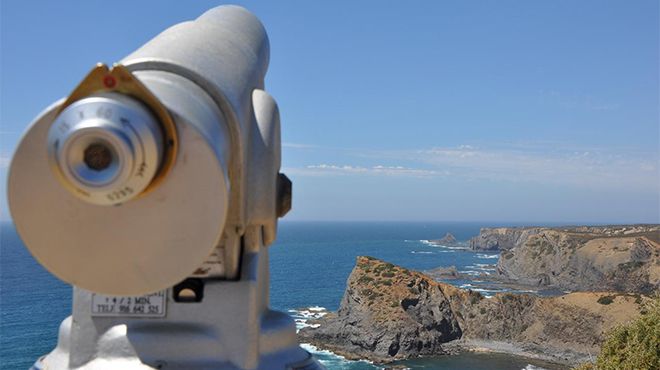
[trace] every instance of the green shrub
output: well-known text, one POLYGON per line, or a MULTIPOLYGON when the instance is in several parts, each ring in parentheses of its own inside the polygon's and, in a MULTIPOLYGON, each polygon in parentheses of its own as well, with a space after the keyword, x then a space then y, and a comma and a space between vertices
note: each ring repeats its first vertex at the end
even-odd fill
POLYGON ((604 305, 608 305, 612 303, 613 303, 615 297, 610 295, 606 295, 608 296, 603 296, 599 298, 598 297, 597 303, 604 305))
POLYGON ((629 261, 631 262, 622 263, 618 265, 619 268, 625 272, 631 272, 638 269, 644 265, 644 263, 640 261, 629 261))
POLYGON ((358 282, 363 283, 368 283, 373 281, 374 279, 368 276, 361 276, 358 280, 358 282))
POLYGON ((601 351, 594 364, 584 364, 576 368, 576 370, 622 370, 645 369, 659 369, 660 359, 660 296, 657 296, 646 308, 647 313, 627 325, 618 326, 608 334, 602 346, 601 351))

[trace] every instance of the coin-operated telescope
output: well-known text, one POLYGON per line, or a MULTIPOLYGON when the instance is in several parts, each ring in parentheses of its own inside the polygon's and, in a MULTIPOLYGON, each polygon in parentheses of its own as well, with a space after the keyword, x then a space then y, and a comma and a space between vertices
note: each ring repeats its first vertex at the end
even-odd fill
POLYGON ((214 8, 194 21, 180 23, 168 29, 111 68, 98 64, 69 96, 46 109, 25 133, 12 159, 8 187, 10 211, 19 234, 34 257, 53 274, 74 286, 72 316, 62 322, 56 349, 36 362, 34 369, 313 369, 321 367, 296 341, 295 323, 289 316, 269 309, 268 245, 275 240, 278 219, 290 209, 292 183, 279 172, 281 151, 279 113, 275 101, 263 88, 269 57, 269 42, 262 24, 249 11, 233 5, 214 8))

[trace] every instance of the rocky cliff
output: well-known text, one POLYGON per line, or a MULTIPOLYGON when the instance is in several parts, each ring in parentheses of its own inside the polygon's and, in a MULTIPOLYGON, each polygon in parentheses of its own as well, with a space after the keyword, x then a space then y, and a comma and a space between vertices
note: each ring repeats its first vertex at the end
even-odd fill
POLYGON ((550 360, 574 363, 596 353, 604 332, 616 325, 637 317, 646 298, 638 295, 617 295, 602 293, 575 293, 553 298, 541 298, 531 295, 499 294, 489 300, 476 292, 456 288, 450 285, 438 282, 421 273, 409 270, 369 257, 358 257, 357 263, 348 280, 345 293, 337 313, 327 315, 318 321, 319 327, 302 329, 299 334, 301 340, 352 358, 368 359, 380 363, 419 356, 449 353, 459 348, 474 346, 492 346, 498 343, 550 360))
POLYGON ((503 250, 511 249, 527 239, 532 235, 536 234, 544 228, 534 227, 514 227, 510 228, 506 227, 501 227, 499 228, 482 228, 478 236, 474 237, 469 240, 469 245, 471 249, 484 251, 503 250))
POLYGON ((505 230, 497 229, 482 230, 479 240, 491 240, 502 237, 508 242, 515 239, 514 244, 502 249, 496 270, 500 276, 519 283, 554 287, 575 291, 612 291, 651 294, 660 288, 660 226, 632 226, 583 227, 565 228, 517 228, 505 230))

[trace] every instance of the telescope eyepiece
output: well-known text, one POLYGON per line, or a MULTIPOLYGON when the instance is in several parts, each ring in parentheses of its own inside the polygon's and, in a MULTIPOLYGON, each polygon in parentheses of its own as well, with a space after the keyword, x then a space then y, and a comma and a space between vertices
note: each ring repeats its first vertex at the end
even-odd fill
POLYGON ((66 107, 58 116, 49 131, 48 141, 51 166, 61 180, 62 185, 78 197, 90 203, 98 205, 116 205, 128 201, 141 193, 151 182, 161 163, 163 151, 163 141, 160 126, 148 109, 134 99, 117 93, 109 93, 82 99, 66 107))

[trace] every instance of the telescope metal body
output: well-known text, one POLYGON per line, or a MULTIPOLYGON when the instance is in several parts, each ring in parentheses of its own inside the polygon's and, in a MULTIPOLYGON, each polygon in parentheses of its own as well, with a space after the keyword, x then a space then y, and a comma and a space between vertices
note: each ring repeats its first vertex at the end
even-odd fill
POLYGON ((275 240, 278 220, 290 207, 290 182, 279 173, 281 152, 279 112, 275 100, 263 90, 269 55, 268 37, 260 21, 242 7, 220 6, 191 21, 172 26, 110 69, 98 65, 68 97, 55 103, 37 118, 20 142, 11 163, 8 184, 9 206, 18 232, 33 256, 55 275, 74 286, 72 315, 61 323, 57 347, 35 363, 33 369, 314 369, 322 367, 297 343, 294 321, 287 315, 269 309, 268 245, 275 240))

